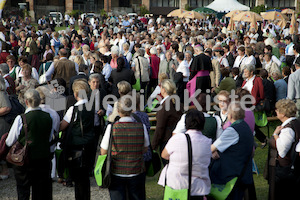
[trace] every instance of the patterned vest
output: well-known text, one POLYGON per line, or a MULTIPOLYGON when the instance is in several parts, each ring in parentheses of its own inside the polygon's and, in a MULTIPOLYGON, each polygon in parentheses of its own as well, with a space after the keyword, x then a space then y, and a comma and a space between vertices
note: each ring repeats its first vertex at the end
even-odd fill
POLYGON ((111 151, 112 157, 112 174, 121 174, 125 175, 134 174, 141 174, 144 170, 143 152, 144 142, 144 129, 142 123, 130 122, 118 122, 113 125, 113 130, 112 153, 111 151))

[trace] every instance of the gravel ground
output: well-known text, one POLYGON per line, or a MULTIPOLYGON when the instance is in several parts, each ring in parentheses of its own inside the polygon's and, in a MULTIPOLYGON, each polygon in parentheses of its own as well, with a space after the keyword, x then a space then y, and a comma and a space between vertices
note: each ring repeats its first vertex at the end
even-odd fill
MULTIPOLYGON (((17 200, 16 183, 13 175, 13 171, 11 168, 10 171, 11 176, 6 180, 1 180, 0 183, 0 199, 3 200, 17 200)), ((74 192, 74 187, 69 188, 67 187, 61 186, 63 185, 56 182, 53 182, 53 200, 62 200, 75 199, 74 192)), ((91 200, 97 200, 101 199, 102 200, 106 200, 110 199, 109 194, 107 189, 100 189, 97 185, 94 178, 92 177, 90 178, 91 184, 91 200)))

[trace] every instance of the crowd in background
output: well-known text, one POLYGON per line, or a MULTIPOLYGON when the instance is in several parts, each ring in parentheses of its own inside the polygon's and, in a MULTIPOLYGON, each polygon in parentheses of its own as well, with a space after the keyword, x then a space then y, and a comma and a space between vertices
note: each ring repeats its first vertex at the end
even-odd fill
MULTIPOLYGON (((39 19, 36 27, 27 21, 15 17, 3 19, 0 28, 0 116, 4 116, 13 108, 8 97, 16 96, 19 102, 27 108, 25 112, 29 131, 32 135, 30 165, 26 167, 13 167, 17 183, 18 196, 28 200, 31 185, 35 196, 48 194, 52 199, 51 178, 58 176, 58 181, 67 186, 72 186, 74 181, 76 199, 90 199, 90 186, 89 177, 93 170, 96 154, 101 146, 101 154, 107 154, 111 133, 115 139, 112 148, 113 162, 112 183, 109 189, 112 200, 126 198, 126 190, 130 199, 145 199, 145 170, 143 162, 151 160, 150 145, 155 150, 160 150, 163 164, 169 166, 162 171, 159 184, 171 186, 175 189, 187 188, 187 145, 185 139, 180 133, 187 133, 192 137, 193 155, 193 177, 191 194, 194 199, 202 199, 210 193, 211 182, 221 184, 228 182, 232 177, 242 175, 241 180, 231 195, 231 199, 241 199, 245 194, 245 187, 250 199, 256 198, 251 166, 252 153, 254 144, 253 136, 260 140, 262 149, 270 139, 261 131, 257 121, 260 116, 276 116, 284 123, 274 131, 274 143, 270 144, 270 148, 278 153, 275 157, 284 161, 269 165, 276 169, 269 173, 270 195, 274 200, 283 195, 279 187, 286 189, 284 194, 294 194, 292 185, 296 185, 293 177, 275 179, 282 168, 290 165, 291 159, 289 152, 297 141, 297 131, 289 126, 300 114, 300 46, 298 34, 289 35, 289 24, 283 29, 268 21, 259 24, 258 30, 251 28, 249 23, 237 22, 238 31, 228 31, 226 22, 213 18, 203 20, 181 19, 168 19, 164 17, 143 17, 113 16, 97 18, 76 19, 72 16, 65 21, 67 28, 58 28, 50 16, 47 20, 44 16, 39 19), (162 107, 156 114, 156 129, 151 141, 149 136, 150 126, 149 119, 143 108, 129 111, 123 108, 132 106, 132 102, 127 96, 132 94, 132 87, 140 80, 140 86, 146 98, 153 97, 152 107, 156 99, 162 107), (216 96, 220 110, 211 115, 205 110, 200 111, 192 110, 184 114, 182 105, 177 109, 176 104, 183 104, 186 96, 195 98, 203 108, 207 108, 205 94, 216 96), (64 109, 56 112, 46 102, 48 95, 57 92, 66 99, 64 109), (86 153, 83 166, 77 167, 67 160, 78 150, 86 153), (81 89, 89 95, 94 90, 99 97, 91 110, 86 107, 87 99, 79 95, 81 89), (55 150, 63 149, 64 154, 61 158, 57 176, 54 167, 50 167, 55 150), (245 95, 252 95, 254 110, 244 109, 235 101, 243 101, 245 95), (102 99, 109 94, 115 95, 119 100, 105 107, 102 99), (65 179, 62 174, 65 168, 70 168, 69 178, 65 179), (233 89, 238 99, 230 99, 229 95, 233 89), (53 142, 61 130, 65 136, 53 142), (34 170, 38 170, 43 176, 35 176, 34 170), (174 93, 178 95, 180 102, 173 98, 174 93), (167 100, 171 105, 170 109, 166 109, 167 100), (43 138, 36 133, 44 132, 43 138), (130 147, 125 149, 124 142, 130 147), (80 104, 85 109, 79 110, 80 104), (115 124, 106 126, 108 122, 115 124), (133 141, 135 146, 130 146, 133 141)), ((10 147, 15 141, 24 139, 24 127, 20 115, 10 124, 1 117, 0 136, 9 131, 6 143, 10 147)), ((2 162, 1 180, 10 176, 6 163, 2 162)), ((141 104, 139 96, 135 99, 141 104)))

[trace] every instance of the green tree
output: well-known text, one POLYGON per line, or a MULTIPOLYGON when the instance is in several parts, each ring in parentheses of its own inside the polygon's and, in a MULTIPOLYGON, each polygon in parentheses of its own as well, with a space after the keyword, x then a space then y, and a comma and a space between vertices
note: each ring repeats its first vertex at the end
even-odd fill
POLYGON ((251 8, 251 11, 254 12, 258 13, 259 15, 261 12, 265 12, 266 10, 265 5, 261 5, 251 8))
POLYGON ((150 14, 150 12, 145 5, 141 5, 140 8, 140 15, 143 16, 146 14, 150 14))

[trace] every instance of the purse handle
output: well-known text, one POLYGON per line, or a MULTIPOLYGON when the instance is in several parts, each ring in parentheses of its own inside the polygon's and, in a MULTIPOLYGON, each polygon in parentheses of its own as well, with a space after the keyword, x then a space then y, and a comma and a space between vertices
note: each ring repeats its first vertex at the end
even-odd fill
MULTIPOLYGON (((191 190, 191 186, 192 172, 192 146, 190 136, 187 134, 185 134, 187 140, 188 148, 188 172, 189 170, 188 175, 189 173, 188 178, 188 200, 190 199, 191 190)), ((169 165, 168 163, 167 168, 165 174, 165 187, 166 185, 167 177, 167 173, 168 165, 169 165)))
POLYGON ((25 135, 25 146, 27 144, 28 140, 28 127, 26 118, 25 114, 21 114, 21 119, 22 117, 23 124, 25 135))

